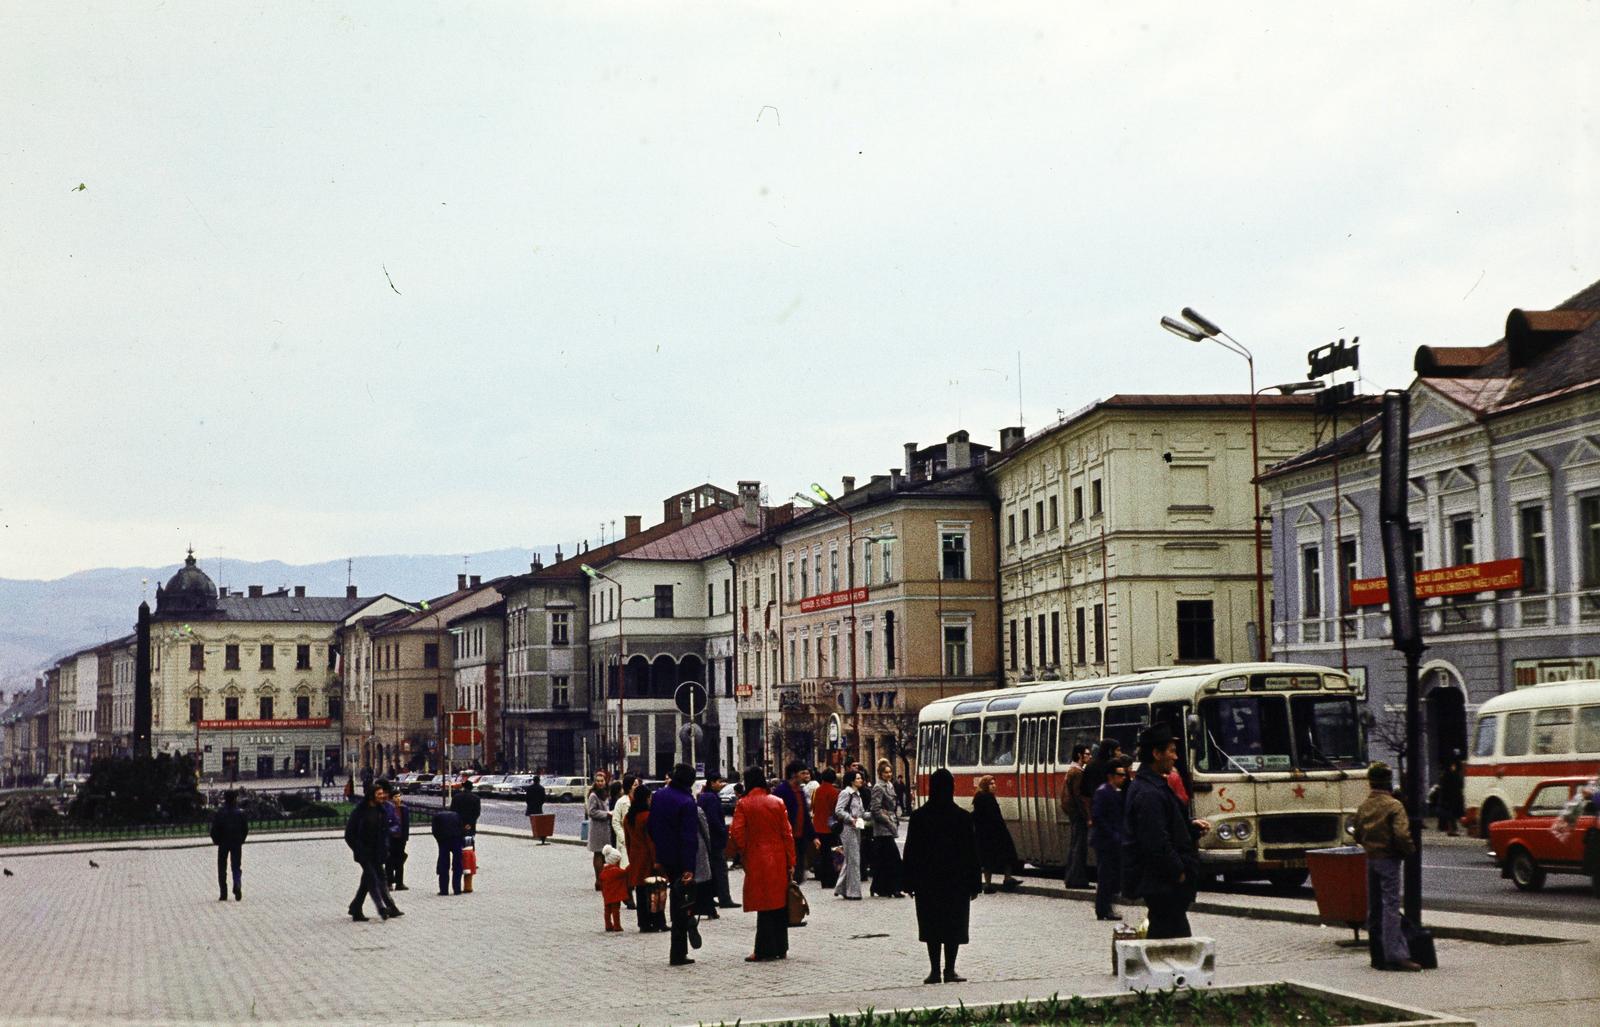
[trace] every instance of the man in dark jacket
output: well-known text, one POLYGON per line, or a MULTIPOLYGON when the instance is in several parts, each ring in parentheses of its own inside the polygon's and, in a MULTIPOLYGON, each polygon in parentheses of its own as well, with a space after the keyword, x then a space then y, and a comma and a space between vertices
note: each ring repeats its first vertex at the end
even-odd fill
POLYGON ((695 800, 705 814, 708 831, 708 854, 712 877, 709 883, 710 900, 716 907, 731 908, 736 905, 731 897, 727 861, 725 852, 728 835, 725 814, 720 798, 720 793, 725 784, 724 776, 715 770, 707 774, 704 786, 695 800))
POLYGON ((405 806, 401 793, 397 790, 391 793, 386 808, 389 826, 388 851, 386 862, 387 882, 392 891, 409 890, 404 882, 404 866, 407 859, 407 847, 410 831, 410 817, 409 808, 405 806))
POLYGON ((249 821, 238 805, 238 791, 230 790, 225 793, 223 807, 215 814, 210 829, 210 839, 217 847, 217 877, 219 889, 219 901, 227 901, 227 887, 226 868, 231 860, 233 892, 236 901, 242 901, 242 845, 248 835, 249 821))
POLYGON ((362 906, 370 893, 382 919, 404 915, 396 908, 387 888, 385 866, 388 848, 389 826, 385 804, 388 797, 388 781, 377 780, 366 792, 364 801, 352 811, 345 830, 345 840, 362 872, 361 884, 348 910, 354 921, 366 921, 362 906))
POLYGON ((431 819, 431 832, 435 838, 438 851, 436 869, 439 885, 438 894, 442 896, 452 893, 458 895, 462 893, 464 834, 461 815, 453 810, 443 810, 434 814, 431 819))
POLYGON ((450 809, 461 816, 463 830, 467 834, 475 834, 476 825, 481 815, 482 802, 480 797, 473 792, 473 783, 469 780, 462 783, 459 791, 452 799, 450 809))
POLYGON ((1120 755, 1109 759, 1105 778, 1092 795, 1090 843, 1096 855, 1097 869, 1095 902, 1097 919, 1104 921, 1119 919, 1113 904, 1114 898, 1121 886, 1121 848, 1124 841, 1125 808, 1123 791, 1128 781, 1130 761, 1120 755))
POLYGON ((700 948, 700 937, 692 913, 692 892, 700 840, 698 808, 690 789, 694 779, 693 767, 678 763, 669 776, 669 784, 651 796, 648 828, 654 847, 658 873, 669 881, 669 903, 671 917, 670 966, 686 965, 695 962, 687 956, 689 942, 700 948))
POLYGON ((1186 913, 1195 896, 1200 868, 1196 838, 1211 826, 1205 821, 1192 819, 1165 779, 1178 759, 1177 742, 1168 724, 1156 724, 1142 732, 1138 742, 1140 766, 1126 793, 1126 835, 1123 847, 1123 892, 1145 900, 1148 912, 1150 939, 1179 938, 1192 936, 1186 913))
POLYGON ((815 844, 815 832, 804 787, 810 777, 809 770, 800 761, 791 761, 785 768, 785 780, 779 783, 771 790, 771 794, 784 800, 796 847, 797 859, 794 869, 794 878, 797 884, 803 884, 809 855, 815 844))

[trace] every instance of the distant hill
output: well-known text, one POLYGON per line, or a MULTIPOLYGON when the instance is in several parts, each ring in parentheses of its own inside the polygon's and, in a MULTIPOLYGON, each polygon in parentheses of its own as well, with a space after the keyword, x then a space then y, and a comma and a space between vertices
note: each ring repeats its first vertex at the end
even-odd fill
MULTIPOLYGON (((37 672, 70 652, 133 632, 144 581, 153 608, 156 585, 169 579, 181 564, 162 567, 102 568, 79 572, 51 581, 0 579, 0 689, 6 693, 30 685, 37 672)), ((309 595, 344 596, 348 573, 362 597, 388 593, 407 600, 430 598, 454 590, 458 573, 478 574, 484 579, 527 572, 536 553, 548 565, 553 559, 555 546, 532 549, 513 548, 470 554, 465 562, 460 555, 396 555, 355 557, 348 571, 345 559, 299 566, 276 561, 200 560, 200 567, 218 583, 244 592, 249 585, 262 585, 268 590, 304 585, 309 595)))

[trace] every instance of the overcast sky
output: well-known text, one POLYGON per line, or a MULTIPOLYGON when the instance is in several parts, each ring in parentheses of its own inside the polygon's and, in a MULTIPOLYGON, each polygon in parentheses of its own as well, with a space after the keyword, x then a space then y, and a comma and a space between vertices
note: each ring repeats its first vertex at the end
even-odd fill
POLYGON ((298 562, 388 552, 446 553, 590 539, 629 512, 657 521, 662 497, 698 483, 761 479, 776 502, 808 484, 899 467, 903 442, 931 443, 961 426, 986 443, 1020 414, 1029 431, 1112 392, 1245 391, 1244 361, 1160 331, 1158 317, 1192 304, 1256 351, 1258 385, 1304 377, 1306 349, 1358 334, 1369 389, 1406 384, 1415 347, 1493 342, 1512 307, 1547 308, 1600 276, 1595 59, 1600 4, 1309 5, 460 3, 16 3, 0 10, 0 577, 52 577, 91 566, 171 563, 191 541, 202 556, 298 562))

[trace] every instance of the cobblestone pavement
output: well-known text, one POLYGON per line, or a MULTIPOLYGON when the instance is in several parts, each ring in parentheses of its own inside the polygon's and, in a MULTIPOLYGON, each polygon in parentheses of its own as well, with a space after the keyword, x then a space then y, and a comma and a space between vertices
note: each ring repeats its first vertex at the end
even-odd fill
MULTIPOLYGON (((570 845, 535 846, 523 838, 484 834, 479 841, 482 872, 476 894, 445 898, 433 894, 431 838, 415 838, 408 868, 412 889, 397 895, 404 919, 353 924, 344 912, 358 880, 341 838, 265 840, 246 844, 244 902, 216 901, 213 850, 204 846, 0 856, 14 875, 0 880, 0 963, 11 971, 0 995, 0 1020, 35 1022, 504 1022, 642 1024, 716 1022, 845 1010, 1111 991, 1108 932, 1086 903, 1023 895, 984 896, 974 907, 973 942, 961 955, 967 985, 921 986, 926 967, 910 900, 838 901, 808 883, 812 923, 791 933, 791 957, 782 963, 746 964, 755 918, 734 909, 703 928, 705 944, 692 968, 668 968, 665 935, 640 936, 624 910, 625 935, 605 935, 586 850, 570 845)), ((1195 931, 1218 939, 1219 983, 1291 978, 1433 1008, 1469 1008, 1485 1022, 1519 1023, 1515 975, 1541 967, 1547 1001, 1571 1003, 1600 996, 1600 960, 1593 944, 1512 948, 1450 941, 1440 943, 1441 970, 1427 975, 1375 974, 1365 968, 1365 952, 1333 945, 1344 932, 1220 916, 1196 916, 1195 931)))

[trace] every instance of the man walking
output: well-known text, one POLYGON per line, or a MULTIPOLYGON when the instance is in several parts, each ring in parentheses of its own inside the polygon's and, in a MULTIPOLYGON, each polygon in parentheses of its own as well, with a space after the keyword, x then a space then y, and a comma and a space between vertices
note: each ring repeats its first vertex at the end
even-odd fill
POLYGON ((436 863, 436 871, 438 879, 438 894, 442 896, 453 893, 459 896, 462 892, 464 831, 460 814, 452 810, 444 810, 434 814, 431 820, 431 832, 435 839, 438 852, 436 863))
POLYGON ((694 768, 681 763, 673 767, 668 785, 651 796, 649 818, 646 827, 654 846, 658 874, 668 879, 671 928, 669 961, 672 966, 690 965, 695 961, 687 956, 690 942, 698 949, 701 943, 692 908, 695 871, 700 842, 699 811, 696 801, 690 790, 694 780, 694 768))
POLYGON ((407 847, 410 831, 410 817, 409 808, 405 806, 400 792, 396 790, 391 794, 386 810, 389 828, 388 853, 386 863, 387 883, 392 891, 409 890, 404 882, 404 866, 407 859, 407 847))
POLYGON ((1402 803, 1393 796, 1393 771, 1383 762, 1374 762, 1366 772, 1371 793, 1358 808, 1355 817, 1355 838, 1367 853, 1368 930, 1376 968, 1414 972, 1423 969, 1412 957, 1401 926, 1400 891, 1403 860, 1415 851, 1408 815, 1402 803))
POLYGON ((1177 741, 1168 725, 1159 723, 1147 728, 1138 740, 1139 770, 1126 792, 1126 837, 1123 847, 1124 892, 1145 901, 1149 918, 1148 939, 1182 938, 1192 936, 1186 912, 1195 897, 1200 866, 1196 839, 1211 827, 1205 820, 1190 820, 1188 813, 1165 779, 1178 760, 1177 741))
POLYGON ((795 883, 803 885, 809 854, 815 843, 815 833, 804 788, 810 777, 809 770, 799 761, 792 761, 785 766, 785 779, 774 788, 771 794, 784 802, 794 838, 797 858, 793 872, 795 883))
POLYGON ((728 836, 726 817, 720 798, 720 793, 726 782, 724 776, 719 772, 714 770, 707 774, 705 784, 696 799, 700 808, 705 814, 708 832, 708 853, 712 877, 711 882, 712 898, 716 906, 722 908, 733 908, 736 904, 731 897, 727 859, 725 853, 728 836))
POLYGON ((544 768, 540 768, 538 773, 534 775, 525 792, 526 807, 525 812, 530 819, 530 826, 538 839, 540 845, 548 844, 548 837, 539 835, 537 828, 533 824, 533 818, 543 816, 546 799, 546 793, 541 779, 544 768))
POLYGON ((1059 809, 1065 815, 1068 826, 1067 850, 1064 878, 1067 888, 1086 888, 1088 884, 1087 867, 1089 799, 1083 792, 1084 774, 1090 755, 1090 747, 1080 744, 1073 747, 1070 762, 1065 773, 1062 790, 1058 800, 1059 809))
POLYGON ((224 804, 214 816, 210 829, 210 839, 217 847, 217 877, 219 889, 219 901, 228 901, 226 867, 231 861, 233 894, 236 901, 242 901, 242 845, 248 835, 249 821, 238 805, 238 792, 230 789, 225 793, 224 804))
POLYGON ((362 872, 361 884, 348 910, 353 921, 366 921, 362 906, 370 893, 382 919, 404 915, 395 906, 386 885, 385 863, 388 845, 388 820, 384 805, 388 797, 388 781, 379 780, 366 790, 364 801, 352 811, 345 830, 345 840, 362 872))

